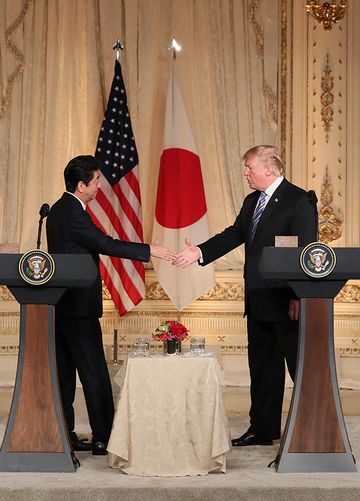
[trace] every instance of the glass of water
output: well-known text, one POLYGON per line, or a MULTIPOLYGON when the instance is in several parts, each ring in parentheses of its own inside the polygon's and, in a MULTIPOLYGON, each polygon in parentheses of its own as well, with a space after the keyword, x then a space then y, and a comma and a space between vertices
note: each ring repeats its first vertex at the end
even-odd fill
POLYGON ((148 339, 144 338, 138 338, 134 340, 133 349, 133 354, 134 356, 145 357, 149 355, 150 353, 150 344, 148 339))
POLYGON ((205 339, 204 337, 200 337, 194 338, 193 336, 190 341, 190 353, 194 355, 201 355, 205 353, 205 339))

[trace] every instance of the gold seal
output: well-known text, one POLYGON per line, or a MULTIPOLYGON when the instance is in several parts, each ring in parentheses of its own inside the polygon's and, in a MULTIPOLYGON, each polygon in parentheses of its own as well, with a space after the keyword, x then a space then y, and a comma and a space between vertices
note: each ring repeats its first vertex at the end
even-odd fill
POLYGON ((303 249, 300 256, 300 265, 305 274, 314 278, 322 278, 328 276, 334 269, 336 265, 336 255, 334 249, 327 245, 321 242, 312 242, 303 249))
POLYGON ((51 255, 43 250, 35 249, 27 252, 21 256, 18 267, 21 278, 30 285, 43 285, 50 281, 55 271, 55 264, 51 255))

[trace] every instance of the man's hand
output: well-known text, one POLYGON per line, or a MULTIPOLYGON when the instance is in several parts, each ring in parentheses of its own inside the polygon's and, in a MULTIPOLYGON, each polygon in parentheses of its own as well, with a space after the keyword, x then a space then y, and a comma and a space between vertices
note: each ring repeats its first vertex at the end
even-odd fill
POLYGON ((186 238, 185 243, 187 247, 178 254, 173 264, 178 267, 185 268, 192 264, 200 258, 200 253, 198 248, 192 243, 190 239, 186 238))
POLYGON ((297 321, 299 318, 299 300, 291 299, 290 298, 289 305, 289 310, 288 312, 290 320, 297 321))
POLYGON ((151 256, 173 262, 176 257, 176 253, 173 251, 164 246, 159 244, 157 239, 151 244, 150 245, 150 252, 151 256))

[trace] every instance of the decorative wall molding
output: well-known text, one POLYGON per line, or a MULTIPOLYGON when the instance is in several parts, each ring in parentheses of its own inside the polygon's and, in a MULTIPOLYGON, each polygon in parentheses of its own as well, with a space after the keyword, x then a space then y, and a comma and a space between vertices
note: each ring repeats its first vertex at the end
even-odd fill
POLYGON ((14 355, 18 356, 19 350, 19 345, 0 345, 0 355, 14 355))
POLYGON ((333 190, 328 167, 327 165, 321 188, 321 206, 319 212, 319 236, 321 241, 328 244, 329 243, 338 240, 342 234, 342 229, 343 219, 340 214, 340 208, 337 215, 332 205, 333 199, 333 190))
POLYGON ((356 285, 345 285, 336 297, 334 302, 341 303, 359 303, 360 301, 360 286, 356 285))
MULTIPOLYGON (((211 289, 200 297, 199 296, 198 301, 205 301, 224 300, 229 301, 244 300, 244 287, 238 282, 225 282, 223 283, 217 283, 215 287, 211 289)), ((168 300, 169 298, 159 282, 152 282, 146 286, 146 299, 151 300, 168 300)), ((106 286, 103 284, 103 291, 106 286)), ((105 293, 104 296, 109 295, 105 293)))
POLYGON ((319 0, 309 0, 305 5, 306 12, 314 18, 319 24, 323 25, 325 31, 329 31, 332 29, 332 25, 337 23, 344 18, 347 5, 347 0, 340 0, 338 4, 336 0, 332 0, 331 2, 326 1, 321 4, 320 5, 319 0))
POLYGON ((0 301, 13 301, 15 300, 13 296, 9 290, 5 285, 0 285, 0 301))
MULTIPOLYGON (((280 27, 281 31, 280 36, 280 127, 280 150, 282 159, 284 159, 286 166, 287 154, 287 150, 291 150, 291 141, 292 139, 291 134, 288 134, 288 110, 291 117, 291 106, 288 106, 288 94, 292 95, 292 85, 288 85, 288 65, 289 57, 291 57, 292 47, 288 50, 289 29, 288 28, 288 4, 287 0, 281 0, 280 10, 281 14, 281 20, 280 27), (290 144, 286 143, 290 140, 290 144)), ((292 2, 290 2, 291 8, 292 10, 292 2)), ((292 14, 290 11, 290 18, 292 14)), ((292 75, 292 69, 291 71, 291 77, 292 75)))
POLYGON ((333 75, 332 70, 329 63, 329 54, 327 54, 325 63, 321 79, 321 88, 322 90, 320 98, 321 104, 321 117, 325 134, 326 143, 328 144, 332 125, 334 112, 333 108, 334 100, 333 87, 334 89, 334 79, 333 75))

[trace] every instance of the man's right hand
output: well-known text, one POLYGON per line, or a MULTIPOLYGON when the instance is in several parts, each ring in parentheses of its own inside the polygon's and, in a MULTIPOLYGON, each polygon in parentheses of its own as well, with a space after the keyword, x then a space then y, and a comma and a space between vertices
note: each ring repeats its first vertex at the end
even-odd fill
POLYGON ((191 241, 191 240, 186 238, 185 243, 187 247, 178 254, 176 258, 172 264, 178 267, 185 268, 201 258, 199 250, 191 241))
POLYGON ((175 252, 162 245, 159 244, 157 239, 154 242, 150 244, 150 252, 151 256, 169 261, 173 261, 177 257, 176 256, 175 252))

